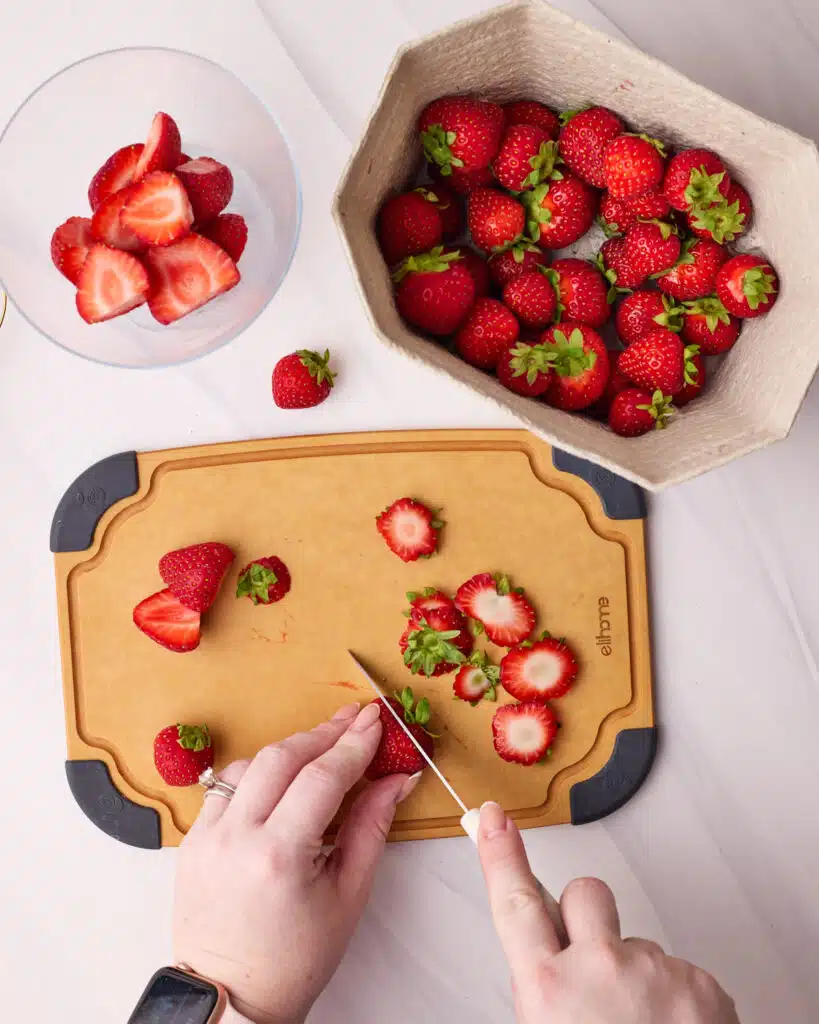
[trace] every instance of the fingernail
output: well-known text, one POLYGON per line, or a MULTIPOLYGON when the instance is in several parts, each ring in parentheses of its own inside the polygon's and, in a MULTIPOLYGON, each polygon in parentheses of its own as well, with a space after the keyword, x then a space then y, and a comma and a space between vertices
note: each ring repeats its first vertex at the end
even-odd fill
POLYGON ((342 707, 332 716, 331 721, 338 722, 345 720, 352 719, 358 712, 360 708, 360 702, 353 702, 342 707))
POLYGON ((378 701, 374 701, 362 709, 358 714, 355 720, 350 727, 350 732, 364 732, 375 724, 380 718, 380 709, 378 701))
POLYGON ((396 802, 397 804, 408 798, 416 788, 422 776, 423 772, 419 771, 405 780, 397 795, 396 802))
POLYGON ((485 838, 490 839, 496 835, 505 832, 508 820, 506 814, 499 804, 493 801, 483 803, 480 809, 480 826, 481 832, 485 838))

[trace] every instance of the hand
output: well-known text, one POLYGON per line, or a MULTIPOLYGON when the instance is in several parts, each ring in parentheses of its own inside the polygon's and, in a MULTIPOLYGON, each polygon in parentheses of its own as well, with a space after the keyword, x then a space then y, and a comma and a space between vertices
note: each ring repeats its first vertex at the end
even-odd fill
POLYGON ((217 795, 208 796, 179 853, 174 914, 174 951, 178 962, 225 986, 236 1009, 257 1024, 300 1024, 336 970, 364 908, 397 804, 414 789, 417 778, 397 774, 367 785, 358 796, 342 824, 331 854, 322 853, 323 836, 350 788, 358 781, 374 756, 382 731, 377 701, 358 712, 358 704, 342 708, 329 722, 261 750, 252 761, 236 761, 218 774, 238 789, 230 802, 217 795))
POLYGON ((577 879, 564 890, 560 906, 569 944, 564 948, 548 915, 538 884, 531 871, 519 831, 496 803, 483 806, 479 834, 479 851, 487 885, 493 919, 511 969, 519 1024, 674 1024, 739 1024, 733 1002, 710 975, 680 959, 667 956, 658 944, 642 939, 621 939, 617 907, 610 889, 598 879, 577 879))

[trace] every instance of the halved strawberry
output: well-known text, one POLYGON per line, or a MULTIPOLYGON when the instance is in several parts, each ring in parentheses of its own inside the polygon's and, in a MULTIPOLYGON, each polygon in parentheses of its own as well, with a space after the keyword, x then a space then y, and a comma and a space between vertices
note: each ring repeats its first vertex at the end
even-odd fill
POLYGON ((96 211, 100 204, 111 195, 133 182, 136 168, 144 147, 142 143, 136 143, 117 150, 96 173, 89 186, 88 193, 88 199, 92 211, 96 211))
POLYGON ((179 165, 181 157, 181 136, 175 121, 167 114, 159 111, 153 118, 148 137, 135 167, 133 180, 137 181, 147 174, 156 171, 170 171, 179 165))
POLYGON ((390 550, 405 562, 414 561, 422 557, 429 557, 437 550, 438 532, 443 525, 436 514, 419 501, 406 497, 395 501, 376 517, 377 528, 390 550))
POLYGON ((56 229, 51 240, 51 258, 56 268, 70 281, 76 285, 90 246, 95 244, 91 229, 91 222, 90 218, 71 217, 56 229))
POLYGON ((422 618, 411 619, 399 641, 399 647, 402 653, 404 662, 413 673, 421 673, 429 677, 441 675, 455 670, 471 654, 474 642, 465 617, 455 607, 428 613, 422 618))
POLYGON ((475 652, 459 670, 453 684, 453 689, 455 697, 470 703, 475 706, 485 697, 489 700, 493 701, 497 700, 496 691, 501 670, 496 666, 492 665, 484 652, 475 652))
POLYGON ((235 554, 226 544, 219 542, 205 542, 172 551, 162 556, 159 562, 159 573, 164 583, 183 604, 200 613, 207 611, 213 604, 227 572, 235 559, 235 554))
POLYGON ((449 596, 433 587, 423 588, 420 593, 409 591, 406 596, 411 606, 405 615, 412 620, 416 621, 429 615, 433 615, 437 612, 455 609, 454 601, 449 596))
POLYGON ((513 589, 507 576, 482 573, 474 576, 459 588, 455 597, 456 607, 466 615, 480 623, 490 641, 500 646, 511 647, 520 643, 530 635, 535 624, 535 611, 520 588, 513 589))
POLYGON ((528 766, 536 763, 544 758, 556 736, 559 727, 557 719, 551 708, 543 703, 528 703, 510 704, 498 708, 493 718, 492 725, 494 747, 499 756, 506 761, 528 766))
POLYGON ((578 665, 574 654, 563 641, 544 635, 543 639, 533 642, 527 642, 509 651, 502 660, 500 670, 500 682, 510 695, 522 702, 544 702, 564 695, 571 687, 577 677, 578 665))
POLYGON ((186 192, 179 178, 170 172, 156 171, 147 175, 129 188, 129 194, 120 214, 120 220, 122 227, 132 232, 140 241, 152 246, 167 246, 188 234, 193 223, 193 211, 186 192))
POLYGON ((243 254, 248 238, 248 228, 243 216, 235 213, 221 214, 201 229, 201 234, 217 244, 237 263, 243 254))
POLYGON ((130 311, 146 301, 150 287, 147 272, 138 259, 131 254, 103 245, 93 245, 89 250, 79 276, 76 303, 78 311, 86 323, 96 323, 108 320, 130 311))
POLYGON ((227 166, 211 157, 199 157, 176 167, 174 172, 180 179, 189 197, 197 225, 201 226, 213 220, 228 204, 233 194, 234 182, 232 173, 227 166))
POLYGON ((121 220, 121 213, 132 194, 133 186, 126 186, 103 200, 96 209, 91 221, 91 231, 94 239, 114 248, 132 252, 143 250, 146 246, 131 230, 124 226, 121 220))
POLYGON ((149 597, 136 606, 133 612, 133 621, 139 629, 157 643, 173 652, 184 653, 194 650, 200 643, 200 613, 186 607, 173 595, 168 588, 149 597))
POLYGON ((196 234, 191 234, 172 245, 150 249, 145 255, 145 262, 150 276, 152 288, 149 303, 150 312, 159 323, 170 324, 204 305, 212 299, 234 287, 240 281, 240 274, 230 257, 215 243, 196 234))

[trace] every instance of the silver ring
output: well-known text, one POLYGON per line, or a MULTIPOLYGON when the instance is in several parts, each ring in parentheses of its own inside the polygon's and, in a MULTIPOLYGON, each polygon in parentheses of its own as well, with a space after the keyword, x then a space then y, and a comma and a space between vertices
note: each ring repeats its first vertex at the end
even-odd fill
POLYGON ((236 787, 222 779, 215 773, 212 767, 207 769, 199 776, 199 784, 206 790, 205 797, 212 795, 218 795, 228 800, 232 798, 236 791, 236 787))

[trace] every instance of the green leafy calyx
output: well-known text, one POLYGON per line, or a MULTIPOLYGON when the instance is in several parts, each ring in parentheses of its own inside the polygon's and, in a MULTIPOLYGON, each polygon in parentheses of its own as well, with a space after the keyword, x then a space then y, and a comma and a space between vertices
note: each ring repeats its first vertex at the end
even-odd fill
POLYGON ((684 379, 686 384, 694 386, 698 383, 699 371, 697 366, 693 359, 693 357, 699 354, 700 348, 698 345, 688 345, 684 351, 684 379))
POLYGON ((684 196, 691 212, 697 214, 716 204, 724 203, 724 198, 719 188, 725 177, 725 171, 709 175, 702 164, 699 168, 692 168, 689 178, 689 182, 684 192, 684 196))
POLYGON ((574 328, 569 336, 562 330, 554 330, 553 335, 554 342, 543 346, 553 357, 552 364, 555 371, 562 377, 575 377, 593 368, 596 364, 597 356, 594 351, 586 351, 584 347, 584 337, 582 331, 578 328, 574 328))
POLYGON ((776 280, 769 265, 762 265, 750 269, 745 272, 742 279, 742 291, 751 309, 756 310, 759 306, 767 301, 768 297, 776 293, 776 280))
POLYGON ((269 603, 268 595, 270 587, 274 586, 278 581, 278 577, 272 569, 257 562, 253 562, 246 571, 241 574, 238 580, 236 594, 237 598, 248 596, 254 604, 263 603, 269 603))
POLYGON ((694 228, 708 232, 714 240, 720 244, 733 241, 746 230, 746 214, 740 210, 740 205, 738 200, 733 203, 729 203, 724 199, 704 208, 694 208, 691 213, 691 223, 694 228))
POLYGON ((434 273, 443 272, 449 269, 452 263, 463 258, 459 249, 444 253, 444 246, 437 246, 427 252, 411 256, 404 260, 392 276, 394 282, 398 283, 411 273, 434 273))
POLYGON ((332 388, 336 374, 329 367, 330 351, 326 349, 323 355, 309 350, 298 350, 297 354, 304 367, 308 370, 311 377, 315 379, 317 386, 327 382, 332 388))
POLYGON ((529 158, 529 164, 532 169, 522 183, 524 188, 533 187, 551 179, 558 180, 563 177, 562 173, 556 170, 557 163, 562 163, 562 159, 559 155, 556 141, 549 141, 541 144, 537 154, 529 158))
POLYGON ((700 315, 705 317, 707 327, 710 332, 715 332, 719 323, 729 325, 731 321, 730 315, 720 299, 715 296, 684 302, 688 315, 700 315))
POLYGON ((207 725, 195 726, 177 724, 177 741, 182 748, 197 753, 203 751, 211 746, 211 737, 207 725))
POLYGON ((662 300, 664 311, 652 318, 654 322, 663 327, 676 333, 681 331, 683 324, 686 310, 681 306, 676 305, 672 299, 663 294, 662 300))
POLYGON ((655 419, 656 423, 655 429, 664 429, 668 421, 675 412, 671 396, 665 396, 661 390, 653 392, 651 405, 638 405, 637 409, 647 412, 655 419))
POLYGON ((460 635, 460 630, 437 631, 430 626, 423 620, 417 628, 411 631, 407 639, 407 647, 404 653, 404 662, 414 674, 423 674, 431 677, 439 665, 443 663, 457 665, 462 664, 466 657, 461 650, 451 642, 460 635))
POLYGON ((447 176, 451 175, 453 167, 462 167, 464 162, 453 154, 451 147, 456 141, 457 137, 456 133, 451 131, 445 131, 441 124, 434 124, 421 133, 421 139, 426 159, 440 167, 442 175, 447 176))

